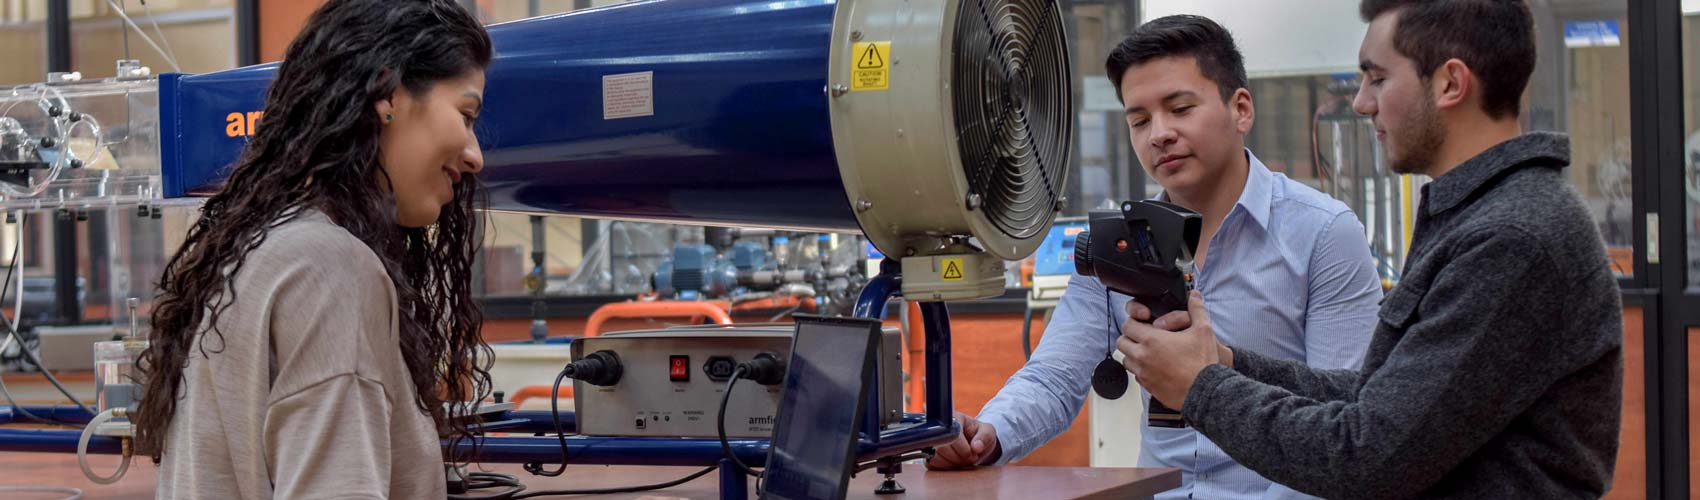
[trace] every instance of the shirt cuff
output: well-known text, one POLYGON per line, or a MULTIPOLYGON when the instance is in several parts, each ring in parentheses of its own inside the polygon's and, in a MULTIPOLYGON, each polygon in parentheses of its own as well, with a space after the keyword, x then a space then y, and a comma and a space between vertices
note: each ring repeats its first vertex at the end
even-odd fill
POLYGON ((995 413, 983 413, 976 418, 984 425, 990 425, 998 431, 998 455, 995 460, 981 465, 998 466, 1004 465, 1023 454, 1018 451, 1020 444, 1012 434, 1013 430, 1011 424, 1003 415, 995 413))
MULTIPOLYGON (((1235 370, 1219 364, 1211 364, 1202 369, 1188 390, 1186 399, 1181 410, 1182 416, 1186 422, 1196 428, 1202 429, 1201 423, 1208 415, 1212 397, 1217 387, 1226 379, 1236 376, 1235 370)), ((1239 360, 1236 353, 1236 366, 1239 360)))

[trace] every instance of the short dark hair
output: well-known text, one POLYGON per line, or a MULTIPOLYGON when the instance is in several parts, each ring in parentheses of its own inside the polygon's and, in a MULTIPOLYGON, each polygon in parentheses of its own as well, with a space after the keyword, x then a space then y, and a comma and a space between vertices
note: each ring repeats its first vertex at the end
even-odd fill
POLYGON ((1450 59, 1457 58, 1470 68, 1483 85, 1481 96, 1483 111, 1491 117, 1518 116, 1522 95, 1534 70, 1537 55, 1532 15, 1525 0, 1362 0, 1359 13, 1366 23, 1383 15, 1396 12, 1400 15, 1393 31, 1393 46, 1397 52, 1413 60, 1419 77, 1426 81, 1436 69, 1450 59))
POLYGON ((1216 22, 1204 17, 1193 15, 1171 15, 1146 22, 1138 27, 1112 51, 1106 63, 1107 73, 1119 99, 1122 98, 1120 86, 1124 75, 1129 68, 1159 58, 1181 56, 1190 56, 1194 58, 1202 74, 1218 86, 1222 98, 1225 102, 1239 89, 1248 87, 1248 80, 1241 55, 1230 32, 1216 22))

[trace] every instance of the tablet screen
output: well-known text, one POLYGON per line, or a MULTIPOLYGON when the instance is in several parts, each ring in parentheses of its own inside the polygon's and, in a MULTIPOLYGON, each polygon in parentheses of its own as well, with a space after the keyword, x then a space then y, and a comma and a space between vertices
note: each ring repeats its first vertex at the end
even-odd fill
POLYGON ((866 395, 866 385, 880 324, 876 320, 799 317, 788 364, 761 493, 765 499, 844 499, 858 439, 858 426, 866 395))

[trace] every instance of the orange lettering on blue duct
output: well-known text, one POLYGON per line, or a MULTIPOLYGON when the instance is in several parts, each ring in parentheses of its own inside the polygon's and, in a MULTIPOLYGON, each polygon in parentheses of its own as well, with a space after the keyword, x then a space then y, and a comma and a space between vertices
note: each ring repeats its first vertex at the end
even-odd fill
POLYGON ((256 123, 263 117, 263 111, 252 111, 247 113, 236 112, 229 113, 226 117, 226 133, 227 137, 245 137, 254 135, 256 123))
POLYGON ((226 130, 227 137, 235 137, 248 135, 248 129, 244 114, 239 112, 234 112, 227 115, 226 119, 227 123, 226 130))

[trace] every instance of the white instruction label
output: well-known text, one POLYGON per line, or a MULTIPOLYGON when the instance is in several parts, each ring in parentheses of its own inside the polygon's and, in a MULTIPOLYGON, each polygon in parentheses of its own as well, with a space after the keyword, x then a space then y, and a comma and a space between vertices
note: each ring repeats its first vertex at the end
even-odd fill
POLYGON ((650 116, 654 116, 653 71, 612 75, 604 75, 602 89, 604 120, 650 116))

